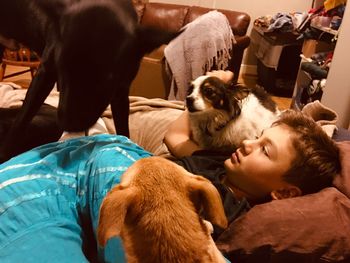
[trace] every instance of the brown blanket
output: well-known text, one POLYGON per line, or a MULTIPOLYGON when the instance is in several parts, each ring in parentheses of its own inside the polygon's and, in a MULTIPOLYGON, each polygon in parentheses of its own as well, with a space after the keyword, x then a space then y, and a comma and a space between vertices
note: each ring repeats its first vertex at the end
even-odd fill
MULTIPOLYGON (((169 152, 163 141, 164 135, 167 130, 170 123, 177 119, 184 109, 184 103, 179 101, 169 101, 161 99, 150 99, 134 96, 129 96, 130 104, 129 126, 130 132, 130 139, 147 150, 156 155, 163 156, 168 156, 169 152)), ((114 125, 110 109, 108 108, 102 116, 102 118, 107 127, 108 133, 116 134, 115 133, 114 125)))

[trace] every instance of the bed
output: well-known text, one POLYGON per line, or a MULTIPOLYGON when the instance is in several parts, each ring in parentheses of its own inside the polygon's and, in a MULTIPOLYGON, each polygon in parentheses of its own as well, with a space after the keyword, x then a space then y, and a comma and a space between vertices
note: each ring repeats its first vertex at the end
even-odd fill
MULTIPOLYGON (((279 200, 255 206, 248 212, 233 222, 221 235, 217 241, 218 248, 233 262, 348 262, 350 256, 350 131, 343 129, 334 130, 333 136, 340 148, 342 168, 341 172, 335 179, 332 187, 327 188, 315 194, 283 200, 279 200)), ((130 97, 130 128, 131 140, 156 155, 167 157, 169 153, 163 142, 163 136, 169 124, 183 112, 184 106, 182 102, 176 101, 168 101, 160 99, 148 99, 140 97, 130 97)), ((106 109, 98 123, 90 130, 88 134, 103 133, 115 133, 110 109, 106 109)), ((0 98, 13 98, 6 100, 6 106, 20 105, 24 91, 15 87, 11 83, 11 88, 7 87, 9 93, 3 94, 0 98)), ((54 91, 45 102, 56 107, 58 94, 54 91)), ((5 87, 0 85, 0 91, 5 87)), ((64 138, 69 138, 69 134, 64 138)))

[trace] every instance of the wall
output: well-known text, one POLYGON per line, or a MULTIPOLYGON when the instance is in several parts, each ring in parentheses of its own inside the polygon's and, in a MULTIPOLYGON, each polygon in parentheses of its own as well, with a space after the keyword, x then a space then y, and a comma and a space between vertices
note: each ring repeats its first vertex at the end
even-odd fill
POLYGON ((350 54, 348 46, 350 42, 350 8, 347 7, 344 15, 338 39, 329 73, 327 79, 326 87, 323 94, 321 102, 325 105, 329 107, 337 112, 339 116, 338 125, 344 128, 350 128, 350 70, 349 72, 350 54))

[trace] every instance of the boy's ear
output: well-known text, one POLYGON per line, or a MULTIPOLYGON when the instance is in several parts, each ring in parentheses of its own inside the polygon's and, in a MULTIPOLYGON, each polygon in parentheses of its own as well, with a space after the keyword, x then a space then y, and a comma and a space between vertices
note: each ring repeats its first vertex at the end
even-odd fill
POLYGON ((275 190, 273 190, 270 194, 273 200, 279 200, 294 197, 301 196, 302 194, 302 192, 299 187, 292 185, 288 185, 283 188, 275 190))

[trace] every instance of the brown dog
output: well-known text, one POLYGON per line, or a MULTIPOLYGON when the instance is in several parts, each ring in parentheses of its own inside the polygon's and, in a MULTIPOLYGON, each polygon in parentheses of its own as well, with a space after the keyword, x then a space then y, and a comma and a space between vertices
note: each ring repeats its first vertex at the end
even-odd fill
POLYGON ((227 228, 227 221, 219 194, 215 187, 205 178, 189 173, 183 168, 170 161, 160 157, 149 157, 138 161, 124 173, 121 182, 108 193, 101 205, 97 237, 100 245, 105 246, 108 239, 114 236, 120 236, 123 241, 127 262, 159 263, 184 262, 225 262, 224 258, 216 247, 211 237, 212 225, 199 217, 198 212, 203 208, 206 216, 211 222, 223 228, 227 228))

